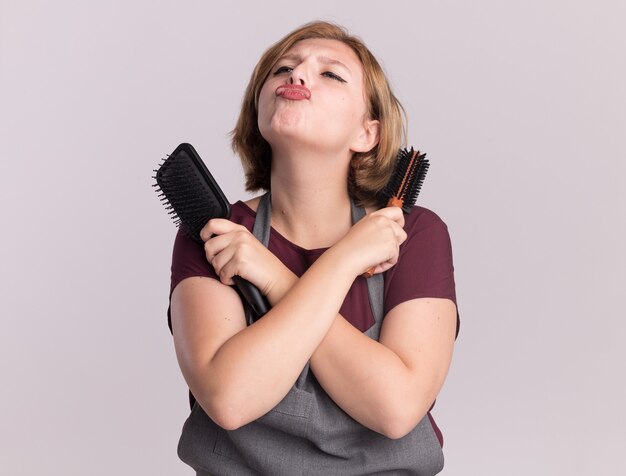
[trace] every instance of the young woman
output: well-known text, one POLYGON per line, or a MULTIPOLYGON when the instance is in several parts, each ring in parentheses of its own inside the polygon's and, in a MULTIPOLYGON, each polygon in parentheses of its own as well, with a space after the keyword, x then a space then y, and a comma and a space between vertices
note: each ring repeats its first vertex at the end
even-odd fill
POLYGON ((435 475, 443 468, 442 438, 429 412, 447 374, 453 350, 457 320, 451 246, 446 226, 435 213, 417 206, 406 217, 398 207, 375 209, 374 196, 388 181, 403 135, 403 113, 378 63, 362 42, 334 24, 315 22, 295 30, 266 51, 253 72, 233 137, 233 147, 243 161, 249 191, 266 190, 266 195, 233 205, 231 220, 213 219, 203 228, 204 249, 180 231, 175 242, 172 268, 171 325, 178 362, 192 395, 192 413, 185 424, 178 448, 179 456, 200 475, 391 474, 435 475), (232 285, 235 274, 257 286, 272 306, 268 314, 249 324, 242 301, 232 285), (376 274, 368 280, 360 275, 373 266, 376 274))

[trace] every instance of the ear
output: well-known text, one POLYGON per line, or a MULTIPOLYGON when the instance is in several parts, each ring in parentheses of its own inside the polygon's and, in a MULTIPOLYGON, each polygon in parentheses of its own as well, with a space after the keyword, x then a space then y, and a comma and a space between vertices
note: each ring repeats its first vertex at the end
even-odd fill
POLYGON ((377 120, 365 120, 363 126, 353 144, 352 151, 355 152, 367 152, 374 148, 378 143, 380 139, 380 122, 377 120))

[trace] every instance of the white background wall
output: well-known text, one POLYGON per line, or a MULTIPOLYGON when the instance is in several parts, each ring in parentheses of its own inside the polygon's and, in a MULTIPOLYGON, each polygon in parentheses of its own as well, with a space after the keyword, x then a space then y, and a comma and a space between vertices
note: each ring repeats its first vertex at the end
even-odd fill
POLYGON ((523 1, 319 1, 309 4, 272 0, 261 2, 0 0, 0 157, 2 325, 0 335, 0 473, 4 475, 191 475, 176 455, 177 438, 188 411, 186 387, 178 369, 166 320, 171 248, 175 231, 151 188, 153 168, 183 140, 195 145, 232 201, 245 197, 241 168, 229 149, 227 134, 234 125, 245 85, 262 50, 294 28, 315 18, 338 21, 363 38, 380 59, 410 117, 410 143, 428 152, 432 166, 419 201, 447 221, 453 241, 462 327, 451 372, 433 413, 445 436, 446 475, 624 475, 625 375, 623 288, 626 281, 624 163, 626 156, 626 7, 623 1, 539 0, 523 1))

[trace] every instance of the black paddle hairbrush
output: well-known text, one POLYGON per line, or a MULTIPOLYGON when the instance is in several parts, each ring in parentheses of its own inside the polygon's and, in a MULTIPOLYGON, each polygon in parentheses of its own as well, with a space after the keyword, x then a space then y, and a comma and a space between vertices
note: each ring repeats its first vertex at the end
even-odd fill
MULTIPOLYGON (((402 208, 403 212, 409 214, 417 199, 430 164, 426 158, 426 154, 415 150, 411 147, 410 151, 405 148, 400 150, 397 156, 393 172, 385 188, 379 192, 377 198, 381 207, 385 207, 394 206, 402 208)), ((371 268, 362 275, 369 279, 374 273, 374 268, 371 268)))
MULTIPOLYGON (((176 225, 183 228, 195 242, 202 243, 200 232, 206 223, 213 218, 230 218, 230 204, 201 159, 195 150, 190 144, 182 143, 164 161, 155 172, 154 178, 156 182, 154 186, 161 200, 174 220, 176 225)), ((249 282, 237 275, 232 278, 238 289, 259 318, 267 312, 268 306, 265 299, 257 288, 249 282)))

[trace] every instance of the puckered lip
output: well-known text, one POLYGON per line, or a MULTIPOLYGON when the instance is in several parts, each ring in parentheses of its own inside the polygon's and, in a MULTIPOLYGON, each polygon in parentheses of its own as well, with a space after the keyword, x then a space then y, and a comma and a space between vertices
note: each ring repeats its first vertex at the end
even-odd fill
POLYGON ((310 99, 311 95, 310 91, 307 87, 303 85, 289 84, 285 84, 278 87, 275 92, 276 96, 287 96, 292 99, 301 97, 303 99, 310 99))

